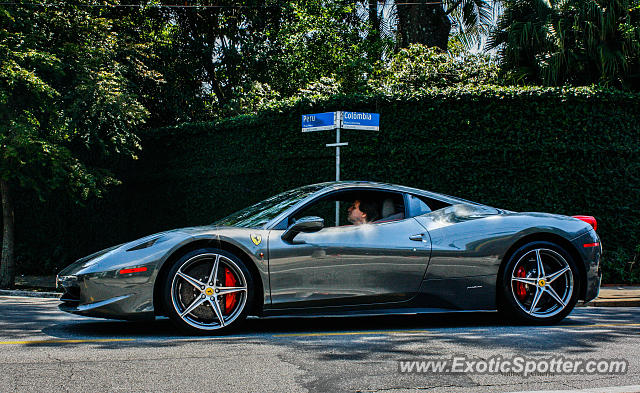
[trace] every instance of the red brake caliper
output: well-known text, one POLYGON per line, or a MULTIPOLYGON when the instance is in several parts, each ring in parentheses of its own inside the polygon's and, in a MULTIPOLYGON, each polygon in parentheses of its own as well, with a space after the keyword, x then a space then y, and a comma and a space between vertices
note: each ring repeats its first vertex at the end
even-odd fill
MULTIPOLYGON (((225 314, 230 314, 237 301, 237 293, 232 293, 225 295, 225 314)), ((225 275, 224 286, 228 287, 232 287, 236 286, 237 281, 233 273, 229 269, 225 267, 224 272, 225 270, 225 275)))
MULTIPOLYGON (((516 282, 516 293, 520 300, 523 301, 526 297, 527 293, 526 288, 524 283, 520 282, 516 282)), ((516 277, 520 277, 522 278, 526 277, 526 272, 524 268, 525 267, 520 266, 516 272, 516 277)))

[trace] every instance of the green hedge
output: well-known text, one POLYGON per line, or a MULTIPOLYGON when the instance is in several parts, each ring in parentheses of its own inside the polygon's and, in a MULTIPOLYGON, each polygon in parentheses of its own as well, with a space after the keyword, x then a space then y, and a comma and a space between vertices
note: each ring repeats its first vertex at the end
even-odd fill
POLYGON ((596 216, 606 253, 606 280, 610 282, 631 281, 640 282, 640 274, 628 264, 640 251, 640 132, 640 95, 588 88, 567 89, 483 87, 466 89, 425 91, 410 97, 334 97, 316 102, 302 101, 286 103, 254 116, 242 116, 214 123, 185 124, 144 133, 142 159, 119 173, 124 183, 102 200, 90 201, 86 207, 50 202, 34 209, 24 200, 17 217, 23 272, 52 270, 98 248, 168 228, 205 224, 265 197, 296 186, 335 179, 334 149, 323 146, 334 141, 334 131, 301 133, 300 116, 304 113, 340 110, 375 112, 381 113, 380 132, 344 130, 341 139, 350 143, 342 152, 342 178, 392 182, 445 193, 503 208, 519 211, 543 211, 570 215, 583 214, 596 216))

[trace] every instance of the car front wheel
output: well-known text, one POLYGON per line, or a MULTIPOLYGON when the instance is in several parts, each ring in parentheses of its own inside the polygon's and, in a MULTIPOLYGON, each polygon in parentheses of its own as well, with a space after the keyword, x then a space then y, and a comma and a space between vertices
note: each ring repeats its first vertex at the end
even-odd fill
POLYGON ((168 315, 175 324, 184 331, 197 334, 218 333, 231 329, 245 319, 253 298, 253 283, 251 275, 244 263, 236 256, 226 251, 212 248, 194 250, 182 256, 175 262, 169 271, 168 278, 164 291, 165 306, 168 311, 168 315))

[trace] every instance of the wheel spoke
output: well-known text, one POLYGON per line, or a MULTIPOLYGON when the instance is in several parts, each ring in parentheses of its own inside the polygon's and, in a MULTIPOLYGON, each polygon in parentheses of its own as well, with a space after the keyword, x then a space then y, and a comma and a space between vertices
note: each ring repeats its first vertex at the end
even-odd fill
POLYGON ((217 276, 219 264, 220 255, 218 254, 217 253, 211 272, 208 281, 211 285, 215 285, 216 283, 215 281, 217 276))
POLYGON ((214 310, 219 321, 221 326, 224 327, 225 325, 224 317, 223 316, 218 303, 217 300, 218 299, 214 300, 209 299, 209 302, 214 310))
POLYGON ((538 278, 542 278, 546 275, 545 274, 543 263, 540 254, 540 250, 538 249, 535 250, 536 253, 536 257, 538 274, 538 278))
POLYGON ((196 308, 202 304, 206 299, 201 297, 197 297, 191 304, 191 305, 180 314, 181 317, 184 317, 194 310, 196 308))
POLYGON ((536 278, 518 277, 512 277, 512 282, 515 281, 520 282, 526 284, 532 285, 536 285, 537 281, 537 279, 536 278))
POLYGON ((195 287, 200 290, 204 289, 205 284, 194 278, 183 273, 179 271, 176 274, 195 287))
POLYGON ((532 301, 531 306, 529 312, 529 314, 532 314, 534 311, 542 294, 543 290, 537 287, 536 290, 536 292, 532 301))
POLYGON ((548 276, 547 281, 547 283, 551 283, 552 282, 561 276, 568 271, 570 271, 570 268, 571 267, 567 266, 566 267, 555 273, 548 276))
POLYGON ((218 287, 216 288, 220 291, 217 294, 218 296, 236 292, 244 291, 244 292, 248 291, 246 287, 218 287))
POLYGON ((549 286, 547 287, 546 288, 546 292, 555 300, 562 305, 563 309, 566 305, 558 295, 554 289, 550 286, 549 286))

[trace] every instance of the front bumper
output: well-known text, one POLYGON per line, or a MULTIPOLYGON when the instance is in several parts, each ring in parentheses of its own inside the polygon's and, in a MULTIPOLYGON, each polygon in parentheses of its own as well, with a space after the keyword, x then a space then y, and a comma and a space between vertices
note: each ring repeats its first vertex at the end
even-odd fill
POLYGON ((140 276, 119 277, 116 271, 82 275, 63 275, 57 277, 57 286, 63 288, 64 292, 60 299, 59 309, 66 312, 85 316, 115 319, 136 320, 154 318, 154 313, 152 297, 153 289, 153 282, 150 277, 140 276))

